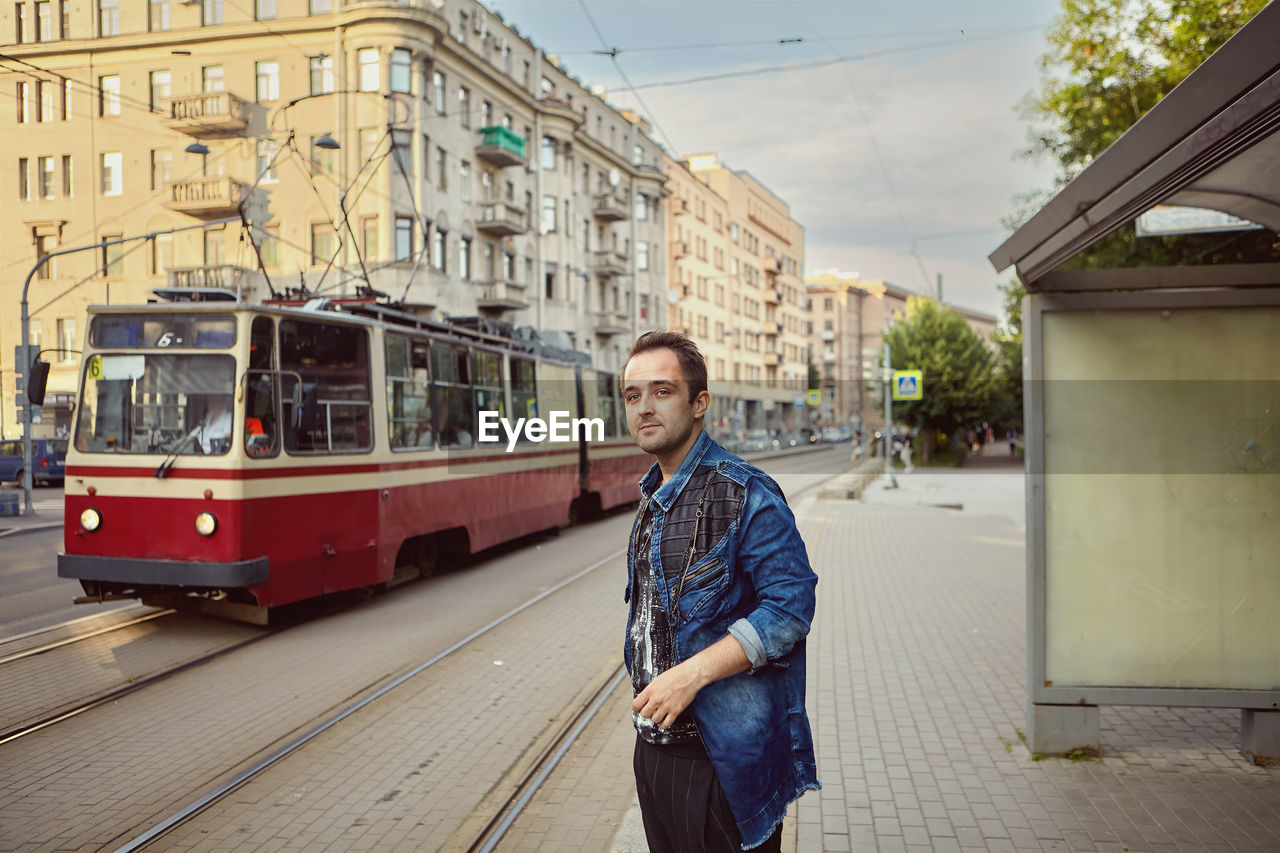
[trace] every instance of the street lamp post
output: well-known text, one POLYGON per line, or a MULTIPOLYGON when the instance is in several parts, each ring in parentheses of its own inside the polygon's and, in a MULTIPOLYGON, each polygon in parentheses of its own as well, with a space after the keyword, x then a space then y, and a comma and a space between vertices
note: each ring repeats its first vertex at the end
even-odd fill
POLYGON ((84 246, 55 251, 42 256, 28 273, 23 286, 20 307, 21 312, 20 341, 17 351, 23 372, 22 405, 23 479, 22 486, 24 495, 25 515, 32 516, 36 515, 33 504, 32 438, 31 434, 32 420, 31 404, 29 397, 31 369, 33 360, 29 336, 30 319, 29 314, 28 292, 32 280, 43 265, 55 257, 126 243, 189 230, 206 228, 240 220, 238 216, 176 228, 157 231, 137 236, 115 239, 84 246))

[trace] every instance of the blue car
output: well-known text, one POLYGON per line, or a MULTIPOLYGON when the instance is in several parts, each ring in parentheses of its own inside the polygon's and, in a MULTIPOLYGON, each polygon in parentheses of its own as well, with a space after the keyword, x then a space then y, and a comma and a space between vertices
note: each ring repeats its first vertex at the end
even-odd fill
MULTIPOLYGON (((67 439, 52 439, 38 438, 32 440, 32 459, 33 481, 34 485, 62 484, 65 476, 65 459, 68 443, 67 439)), ((12 481, 21 484, 23 468, 23 454, 22 441, 18 439, 0 441, 0 482, 12 481)))

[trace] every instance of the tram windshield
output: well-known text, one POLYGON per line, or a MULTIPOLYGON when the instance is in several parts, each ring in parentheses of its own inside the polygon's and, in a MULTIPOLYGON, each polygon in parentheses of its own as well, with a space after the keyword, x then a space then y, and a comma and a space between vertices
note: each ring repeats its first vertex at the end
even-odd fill
POLYGON ((135 353, 97 353, 86 361, 75 436, 76 450, 91 453, 162 454, 223 454, 230 451, 235 364, 231 355, 135 353))

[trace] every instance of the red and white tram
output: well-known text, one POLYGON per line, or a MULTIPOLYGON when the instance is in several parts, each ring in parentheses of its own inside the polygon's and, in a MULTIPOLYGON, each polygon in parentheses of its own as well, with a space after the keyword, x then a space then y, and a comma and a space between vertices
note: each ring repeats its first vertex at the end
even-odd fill
POLYGON ((206 302, 91 308, 75 424, 66 462, 65 552, 59 556, 58 574, 81 581, 88 602, 131 597, 160 605, 213 603, 234 617, 264 622, 269 608, 342 590, 373 586, 429 571, 442 553, 472 552, 540 530, 566 525, 580 509, 606 509, 638 499, 637 481, 650 462, 627 435, 616 377, 584 365, 586 355, 418 318, 375 303, 278 307, 206 302), (604 438, 585 429, 570 443, 520 439, 509 453, 505 431, 497 443, 479 442, 478 412, 497 412, 511 421, 558 412, 604 422, 604 438))

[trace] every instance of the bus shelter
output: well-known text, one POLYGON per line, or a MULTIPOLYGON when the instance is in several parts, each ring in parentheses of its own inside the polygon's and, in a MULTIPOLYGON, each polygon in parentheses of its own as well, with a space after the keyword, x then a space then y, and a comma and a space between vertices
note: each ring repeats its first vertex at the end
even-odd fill
POLYGON ((989 257, 997 271, 1013 266, 1029 292, 1023 307, 1027 498, 1028 745, 1034 753, 1061 753, 1074 748, 1099 748, 1099 705, 1154 705, 1241 708, 1241 749, 1258 764, 1280 759, 1280 263, 1063 270, 1062 263, 1157 205, 1210 209, 1280 232, 1280 4, 1271 4, 1061 191, 989 257))

